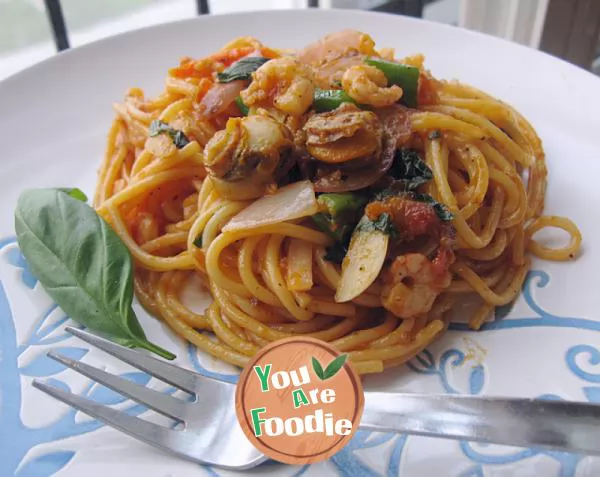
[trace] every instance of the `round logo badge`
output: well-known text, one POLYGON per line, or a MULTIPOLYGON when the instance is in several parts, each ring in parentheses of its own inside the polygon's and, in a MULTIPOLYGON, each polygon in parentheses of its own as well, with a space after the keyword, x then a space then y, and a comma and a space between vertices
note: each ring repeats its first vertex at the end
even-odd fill
POLYGON ((242 429, 254 446, 270 458, 289 464, 305 464, 324 460, 333 455, 347 444, 358 427, 364 406, 364 396, 361 381, 347 360, 348 354, 342 354, 323 341, 305 337, 293 337, 274 342, 260 350, 242 372, 236 391, 236 413, 242 429))

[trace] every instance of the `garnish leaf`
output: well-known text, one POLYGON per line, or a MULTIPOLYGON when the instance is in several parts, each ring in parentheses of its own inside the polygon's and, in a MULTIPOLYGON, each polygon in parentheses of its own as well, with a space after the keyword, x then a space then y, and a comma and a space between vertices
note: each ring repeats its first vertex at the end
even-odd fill
POLYGON ((445 221, 452 221, 455 215, 443 204, 437 201, 431 196, 427 194, 413 194, 412 197, 413 199, 430 204, 433 208, 437 215, 440 220, 445 221))
POLYGON ((326 368, 322 379, 325 380, 329 379, 335 376, 341 369, 344 365, 348 357, 347 352, 335 358, 326 368))
POLYGON ((397 238, 399 234, 397 229, 394 224, 391 217, 388 213, 381 213, 378 218, 374 220, 370 220, 365 214, 357 226, 356 230, 361 231, 366 231, 368 232, 377 230, 384 233, 392 238, 397 238))
POLYGON ((236 62, 222 72, 217 74, 217 78, 220 83, 227 83, 236 80, 250 80, 252 73, 258 69, 261 66, 270 60, 269 58, 259 57, 245 57, 236 62))
POLYGON ((416 151, 409 149, 404 149, 397 152, 392 166, 389 173, 397 182, 393 185, 396 189, 408 191, 417 189, 421 185, 429 181, 433 178, 433 174, 428 165, 424 162, 416 151))
POLYGON ((324 380, 324 372, 322 367, 319 361, 314 357, 312 357, 312 366, 315 373, 319 379, 324 380))
POLYGON ((36 189, 23 192, 19 197, 15 214, 15 228, 19 246, 33 273, 56 303, 74 320, 108 336, 122 345, 146 349, 168 359, 174 359, 175 355, 148 341, 132 307, 133 291, 133 263, 128 249, 111 227, 88 205, 60 190, 54 189, 36 189))
POLYGON ((171 138, 175 146, 180 149, 186 146, 190 141, 186 135, 181 131, 173 128, 166 123, 160 120, 155 120, 150 124, 149 131, 149 136, 153 137, 157 136, 161 134, 168 134, 171 138))
POLYGON ((193 244, 198 248, 202 248, 203 242, 203 234, 201 233, 194 239, 193 244))
POLYGON ((58 188, 57 190, 61 191, 78 200, 85 203, 88 199, 85 193, 79 189, 77 188, 58 188))

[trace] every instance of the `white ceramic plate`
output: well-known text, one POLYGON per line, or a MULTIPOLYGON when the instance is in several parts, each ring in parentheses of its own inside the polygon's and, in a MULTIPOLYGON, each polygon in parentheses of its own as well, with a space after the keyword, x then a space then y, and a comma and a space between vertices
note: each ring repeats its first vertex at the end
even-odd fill
MULTIPOLYGON (((169 476, 228 475, 232 473, 200 467, 154 450, 52 400, 30 386, 33 377, 44 377, 75 392, 153 420, 152 413, 78 376, 45 357, 47 349, 59 346, 65 354, 146 383, 149 377, 123 365, 64 333, 65 316, 55 308, 28 270, 14 242, 13 211, 20 190, 43 186, 78 186, 91 193, 96 171, 103 153, 105 134, 113 116, 111 104, 120 100, 128 87, 141 86, 149 95, 160 92, 167 70, 182 56, 204 56, 238 35, 252 35, 276 47, 300 47, 331 31, 351 27, 370 33, 380 46, 396 47, 399 55, 425 52, 428 66, 439 78, 458 78, 515 105, 531 120, 545 142, 550 172, 546 212, 574 218, 584 235, 583 257, 567 264, 537 262, 526 283, 522 297, 506 317, 506 308, 482 332, 450 331, 434 346, 403 367, 365 380, 368 389, 526 396, 550 395, 563 399, 600 401, 600 297, 597 271, 600 266, 600 186, 600 80, 582 70, 535 51, 489 37, 441 25, 396 16, 350 11, 276 11, 202 18, 150 28, 108 39, 62 54, 0 83, 0 393, 0 475, 38 477, 56 474, 63 476, 169 476)), ((488 476, 534 475, 576 477, 600 475, 600 460, 589 457, 423 438, 359 432, 352 443, 328 462, 301 468, 268 463, 253 474, 379 476, 383 475, 488 476)), ((178 352, 178 364, 234 381, 236 372, 178 341, 166 327, 137 309, 143 325, 152 340, 178 352)), ((559 233, 547 237, 550 241, 563 239, 559 233)), ((165 386, 153 379, 149 384, 160 389, 165 386)))

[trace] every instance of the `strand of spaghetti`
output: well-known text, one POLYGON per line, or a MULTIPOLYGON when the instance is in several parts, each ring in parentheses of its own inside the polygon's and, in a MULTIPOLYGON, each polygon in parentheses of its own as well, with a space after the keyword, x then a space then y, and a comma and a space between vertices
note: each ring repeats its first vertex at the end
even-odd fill
POLYGON ((513 240, 511 249, 511 253, 512 263, 516 266, 522 266, 525 262, 525 230, 522 224, 520 224, 515 227, 515 232, 513 240))
POLYGON ((154 156, 148 149, 144 149, 136 158, 131 170, 131 174, 134 178, 138 174, 147 166, 152 162, 154 156))
POLYGON ((244 312, 255 319, 260 322, 274 327, 281 324, 285 324, 289 321, 284 315, 284 309, 272 307, 260 303, 256 303, 256 299, 250 298, 250 299, 236 295, 231 295, 230 300, 244 312))
POLYGON ((383 322, 377 326, 368 329, 356 331, 350 334, 331 342, 331 344, 341 351, 348 351, 368 344, 387 335, 395 329, 398 322, 397 318, 391 314, 387 313, 383 322))
POLYGON ((496 306, 501 306, 510 303, 517 295, 521 289, 525 277, 530 265, 530 260, 526 260, 525 264, 519 267, 509 268, 506 274, 512 277, 509 285, 501 293, 497 293, 488 287, 484 280, 478 275, 464 262, 458 261, 451 266, 451 270, 469 283, 478 294, 483 298, 486 303, 496 306))
POLYGON ((120 171, 121 166, 127 156, 128 152, 126 146, 120 146, 111 160, 111 162, 106 172, 101 188, 99 199, 101 203, 108 199, 114 192, 114 183, 120 171))
POLYGON ((467 220, 480 209, 488 190, 490 175, 487 161, 479 149, 472 144, 468 149, 457 149, 455 153, 460 162, 467 170, 470 179, 469 186, 469 202, 460 210, 460 214, 464 220, 467 220))
POLYGON ((316 315, 312 320, 308 321, 292 323, 278 324, 272 325, 273 328, 283 332, 295 334, 306 334, 316 332, 330 327, 336 320, 336 318, 332 316, 322 315, 316 315))
POLYGON ((238 268, 241 279, 244 285, 257 299, 266 304, 277 307, 282 305, 276 295, 267 288, 260 284, 254 273, 252 265, 255 248, 259 242, 265 238, 259 235, 257 235, 244 240, 238 256, 238 268))
POLYGON ((188 234, 185 232, 176 232, 172 233, 167 233, 144 243, 141 247, 143 250, 149 253, 155 252, 163 248, 168 247, 174 245, 181 245, 185 246, 188 234))
POLYGON ((197 168, 192 169, 188 168, 182 169, 178 169, 162 172, 150 177, 141 180, 133 184, 129 185, 124 189, 111 197, 97 207, 97 212, 101 215, 105 215, 109 207, 116 207, 126 202, 137 198, 142 195, 149 194, 154 189, 165 183, 186 178, 197 177, 197 168))
POLYGON ((422 109, 429 111, 433 111, 447 115, 474 126, 478 127, 484 134, 477 139, 482 140, 487 137, 491 137, 504 149, 513 157, 525 167, 531 167, 535 158, 524 151, 505 133, 484 116, 472 112, 472 111, 451 106, 441 106, 427 106, 422 109))
POLYGON ((218 304, 223 314, 224 314, 242 328, 247 329, 258 336, 269 341, 273 341, 291 336, 289 333, 279 332, 260 322, 238 308, 227 297, 224 290, 216 286, 213 281, 210 287, 213 297, 218 304))
POLYGON ((541 216, 532 222, 525 231, 526 249, 538 257, 543 259, 561 261, 573 259, 581 246, 582 237, 581 233, 573 221, 567 218, 555 216, 541 216), (544 227, 552 227, 562 229, 570 235, 569 243, 565 246, 560 248, 552 248, 542 245, 533 238, 534 234, 544 227))
MULTIPOLYGON (((176 316, 195 329, 211 330, 211 325, 207 317, 194 312, 182 304, 178 294, 184 288, 186 279, 186 274, 181 272, 173 272, 164 280, 169 280, 165 297, 166 302, 176 315, 176 316)), ((153 293, 157 293, 156 289, 153 293)))
POLYGON ((350 362, 350 364, 355 370, 359 375, 371 374, 380 373, 384 371, 384 363, 380 360, 371 360, 373 361, 368 361, 350 362))
POLYGON ((538 158, 543 157, 543 151, 540 139, 530 123, 515 109, 511 106, 497 100, 486 94, 472 87, 465 85, 461 85, 460 88, 470 94, 471 98, 441 95, 441 102, 445 104, 469 110, 475 113, 481 114, 496 123, 504 123, 500 125, 508 130, 508 134, 514 139, 520 137, 523 139, 523 145, 527 144, 532 149, 533 155, 538 158), (474 91, 478 91, 475 96, 474 91))
POLYGON ((176 78, 168 76, 165 83, 167 92, 173 95, 180 95, 187 96, 191 98, 197 97, 198 90, 198 86, 176 78))
POLYGON ((248 230, 240 230, 221 233, 210 245, 206 251, 206 270, 212 281, 220 287, 239 295, 244 296, 251 296, 250 291, 241 283, 230 280, 222 273, 219 263, 219 257, 221 253, 226 247, 239 240, 249 237, 259 235, 266 235, 275 233, 307 240, 320 245, 326 245, 330 243, 330 239, 324 234, 298 225, 286 223, 281 223, 248 230))
MULTIPOLYGON (((507 264, 503 264, 502 266, 494 268, 491 274, 483 276, 481 278, 487 286, 491 288, 497 284, 502 278, 505 274, 508 266, 507 264)), ((446 290, 447 292, 454 293, 469 293, 474 291, 473 286, 468 282, 461 280, 454 279, 451 284, 446 290)))
POLYGON ((484 261, 488 261, 493 260, 501 256, 509 244, 507 231, 503 229, 498 229, 494 235, 492 240, 486 247, 479 249, 465 249, 461 250, 461 254, 475 260, 484 261))
POLYGON ((167 271, 177 269, 194 269, 194 263, 191 257, 187 251, 183 252, 176 256, 172 257, 159 257, 152 255, 144 250, 134 241, 122 220, 118 212, 113 207, 108 207, 107 210, 109 217, 109 221, 118 235, 130 251, 137 263, 150 270, 159 271, 167 271))
POLYGON ((248 341, 243 340, 229 329, 223 322, 218 312, 214 307, 210 307, 207 311, 207 316, 211 325, 211 327, 216 336, 224 343, 234 350, 247 356, 253 356, 259 349, 256 345, 248 341))
POLYGON ((293 296, 285 285, 285 281, 282 275, 280 267, 280 251, 284 236, 280 235, 272 235, 269 239, 266 250, 263 277, 270 290, 275 294, 281 303, 297 320, 302 321, 310 320, 314 316, 314 312, 300 307, 296 302, 293 296))
POLYGON ((136 273, 134 277, 134 289, 136 297, 142 306, 151 314, 156 317, 162 317, 162 314, 155 299, 155 294, 154 290, 150 291, 147 290, 143 279, 141 279, 139 273, 136 273))
POLYGON ((97 206, 101 201, 102 186, 107 172, 116 149, 117 137, 121 132, 123 122, 117 118, 112 121, 107 137, 105 153, 98 174, 93 204, 97 206))
POLYGON ((191 159, 194 161, 189 166, 196 165, 199 169, 203 168, 201 161, 198 161, 200 149, 200 145, 195 141, 191 141, 183 148, 176 151, 173 155, 165 157, 158 157, 138 171, 132 178, 132 182, 136 182, 146 177, 151 176, 163 171, 174 168, 191 159))
POLYGON ((239 353, 212 340, 202 333, 197 332, 191 327, 177 317, 173 310, 169 307, 165 297, 164 283, 163 286, 159 286, 157 293, 157 302, 161 310, 161 314, 170 327, 174 331, 183 338, 209 354, 229 363, 243 368, 249 359, 248 357, 239 353))
POLYGON ((174 119, 181 111, 186 110, 190 110, 192 106, 192 101, 188 98, 184 98, 173 102, 166 107, 160 114, 158 119, 166 123, 168 123, 174 119))
POLYGON ((484 304, 478 308, 476 312, 471 317, 468 324, 469 328, 475 330, 479 330, 483 324, 490 315, 494 309, 494 306, 489 304, 484 304))
POLYGON ((542 160, 537 160, 529 172, 529 177, 527 187, 528 204, 527 219, 538 218, 543 212, 545 201, 545 197, 547 182, 547 168, 545 162, 542 160))
POLYGON ((370 348, 377 348, 375 349, 386 348, 398 344, 407 344, 412 340, 412 336, 411 332, 415 325, 415 318, 409 318, 407 319, 403 319, 395 329, 386 335, 379 338, 370 343, 370 348))
POLYGON ((384 348, 374 348, 363 350, 350 352, 349 357, 352 362, 374 360, 409 359, 430 344, 444 328, 444 323, 439 320, 435 320, 427 325, 424 329, 417 333, 414 340, 408 344, 404 344, 396 345, 384 348))
POLYGON ((353 317, 356 313, 356 306, 352 303, 334 303, 336 302, 320 299, 313 299, 308 305, 308 309, 313 313, 344 317, 353 317))
POLYGON ((485 138, 486 134, 481 128, 455 118, 449 115, 437 112, 423 111, 412 113, 411 120, 412 130, 418 132, 429 132, 433 130, 450 130, 464 135, 472 139, 478 139, 485 138))
POLYGON ((209 246, 219 234, 221 229, 224 225, 227 222, 245 208, 247 207, 247 202, 239 202, 227 201, 215 211, 205 225, 202 234, 202 243, 204 248, 209 246))

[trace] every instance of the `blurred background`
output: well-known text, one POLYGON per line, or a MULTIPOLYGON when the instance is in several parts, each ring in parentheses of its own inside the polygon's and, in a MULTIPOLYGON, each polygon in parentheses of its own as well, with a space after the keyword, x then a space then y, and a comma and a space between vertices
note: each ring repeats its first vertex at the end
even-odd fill
POLYGON ((154 24, 193 17, 199 15, 254 10, 298 8, 350 8, 381 11, 418 17, 484 32, 548 52, 600 75, 600 0, 0 0, 0 79, 53 55, 58 51, 88 43, 108 36, 154 24))

